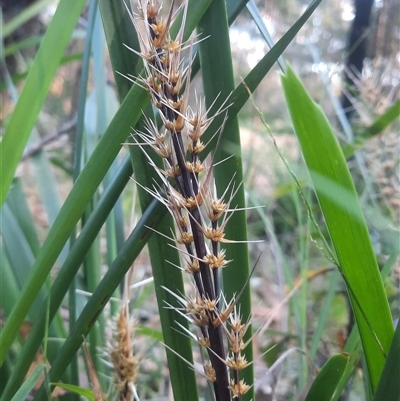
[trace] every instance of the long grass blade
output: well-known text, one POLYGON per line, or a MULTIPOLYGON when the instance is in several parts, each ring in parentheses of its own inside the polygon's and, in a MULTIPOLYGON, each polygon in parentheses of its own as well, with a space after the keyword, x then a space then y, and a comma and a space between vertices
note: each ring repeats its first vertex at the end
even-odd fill
MULTIPOLYGON (((219 96, 214 109, 216 111, 234 89, 234 79, 225 1, 221 0, 214 0, 200 22, 198 28, 203 37, 210 37, 199 44, 201 69, 206 100, 206 105, 208 109, 219 96), (218 68, 215 67, 218 59, 218 68)), ((213 169, 218 196, 222 196, 234 176, 237 185, 241 185, 231 202, 232 207, 245 208, 244 188, 241 184, 243 180, 243 174, 240 148, 240 131, 237 117, 233 117, 222 134, 219 148, 216 152, 215 162, 222 161, 234 153, 234 157, 225 161, 222 167, 213 169)), ((243 242, 234 244, 225 244, 226 258, 233 261, 227 268, 223 269, 223 295, 229 302, 234 295, 240 293, 250 274, 247 243, 243 242)), ((225 232, 226 237, 232 240, 243 241, 247 240, 246 214, 243 210, 235 212, 226 227, 225 232)), ((247 322, 251 316, 251 307, 250 286, 246 287, 238 303, 242 316, 242 321, 247 322)), ((243 381, 250 386, 254 381, 253 365, 249 365, 243 372, 243 381)), ((244 352, 248 361, 253 361, 253 350, 250 342, 244 352)), ((243 396, 243 400, 249 400, 254 398, 254 386, 243 396)), ((252 336, 252 331, 250 325, 243 340, 248 341, 252 336)), ((224 116, 220 116, 215 123, 221 125, 224 116)))
POLYGON ((44 373, 46 366, 43 364, 39 365, 38 365, 26 381, 21 387, 11 400, 12 401, 25 401, 28 396, 30 392, 33 388, 41 375, 44 373))
POLYGON ((21 180, 20 178, 16 178, 9 194, 8 199, 8 203, 12 211, 14 216, 16 217, 18 226, 21 228, 35 258, 40 247, 40 245, 33 218, 28 206, 27 199, 23 189, 21 180))
MULTIPOLYGON (((249 90, 252 94, 257 87, 290 43, 292 42, 296 35, 304 25, 321 2, 323 0, 313 0, 301 16, 273 47, 258 63, 245 78, 243 84, 238 85, 229 98, 229 99, 232 104, 229 110, 227 125, 230 123, 231 119, 235 117, 249 98, 250 97, 249 90)), ((206 135, 211 135, 218 127, 216 123, 211 124, 206 135)), ((232 0, 235 6, 231 12, 237 12, 239 8, 239 4, 232 0)))
POLYGON ((9 190, 16 168, 28 139, 47 94, 50 83, 54 76, 79 16, 86 0, 61 0, 37 54, 22 92, 0 144, 2 179, 0 191, 0 205, 2 205, 9 190))
POLYGON ((362 132, 357 136, 353 144, 348 144, 343 146, 343 152, 346 158, 351 157, 355 152, 363 147, 367 143, 368 139, 372 138, 384 131, 389 125, 399 118, 400 114, 400 99, 391 106, 381 115, 368 127, 362 132))
POLYGON ((330 401, 335 391, 336 387, 344 373, 349 361, 348 355, 338 354, 331 357, 325 364, 314 381, 306 397, 305 401, 330 401))
MULTIPOLYGON (((258 28, 261 34, 268 45, 271 49, 274 45, 274 41, 265 24, 263 20, 260 12, 254 0, 250 0, 247 4, 247 8, 258 28)), ((286 70, 285 63, 281 55, 278 59, 278 64, 283 73, 286 70)))
POLYGON ((282 81, 288 106, 296 133, 320 204, 339 263, 339 269, 346 283, 359 330, 367 362, 372 389, 375 391, 393 335, 393 325, 387 300, 364 218, 352 180, 343 155, 330 125, 321 110, 312 100, 301 83, 292 70, 288 69, 287 75, 283 76, 282 81))
MULTIPOLYGON (((113 292, 117 287, 145 244, 153 233, 147 226, 154 226, 158 220, 160 220, 164 214, 163 208, 158 207, 158 203, 155 199, 148 208, 125 243, 121 251, 89 300, 79 317, 73 330, 68 337, 53 364, 48 374, 50 382, 57 382, 68 366, 71 360, 82 344, 83 338, 87 336, 96 320, 110 298, 113 292)), ((37 401, 46 399, 46 392, 43 385, 35 399, 37 401)))
MULTIPOLYGON (((343 376, 336 388, 335 394, 331 401, 337 401, 340 397, 348 382, 353 374, 354 370, 358 363, 362 349, 361 344, 359 333, 357 326, 354 326, 347 340, 343 351, 350 355, 350 359, 343 376)), ((391 271, 399 255, 399 251, 395 251, 390 255, 388 259, 385 263, 381 271, 382 280, 386 279, 391 271)))
MULTIPOLYGON (((141 110, 145 108, 149 100, 147 92, 135 85, 129 92, 108 128, 76 182, 74 187, 63 206, 33 266, 27 283, 5 326, 0 334, 0 340, 3 346, 0 350, 0 364, 4 361, 7 352, 10 347, 19 327, 27 313, 32 302, 44 282, 54 263, 94 193, 127 137, 131 126, 135 126, 141 115, 141 110)), ((206 8, 207 2, 192 2, 185 27, 186 38, 192 30, 206 8)), ((9 129, 10 135, 16 135, 13 129, 9 129)), ((6 132, 0 145, 2 145, 6 136, 6 132)), ((14 166, 18 161, 18 156, 14 161, 14 166)), ((0 146, 0 152, 6 150, 0 146)), ((20 105, 21 99, 27 102, 21 94, 20 105)), ((11 177, 14 172, 9 172, 11 177)), ((46 42, 42 42, 43 47, 46 42)), ((8 180, 3 180, 4 184, 8 180)), ((14 124, 18 124, 17 120, 14 124)))
MULTIPOLYGON (((49 316, 50 322, 54 318, 68 290, 70 285, 83 261, 88 249, 93 242, 104 223, 111 210, 127 183, 132 172, 132 167, 129 158, 126 158, 122 164, 118 172, 100 199, 98 204, 83 228, 80 235, 75 242, 69 253, 52 286, 49 316)), ((10 378, 7 383, 3 395, 4 400, 10 399, 22 383, 37 350, 41 343, 44 334, 45 316, 42 314, 33 327, 28 338, 23 347, 10 378)), ((44 309, 46 304, 42 304, 44 309)))
POLYGON ((23 12, 18 13, 15 17, 4 25, 1 31, 0 36, 0 40, 8 36, 12 33, 22 25, 37 15, 54 0, 42 0, 35 2, 31 5, 23 10, 23 12))
POLYGON ((5 313, 5 314, 9 314, 18 298, 19 290, 18 284, 16 280, 14 272, 8 259, 5 253, 4 245, 1 242, 0 246, 1 274, 1 278, 2 282, 8 284, 2 286, 2 290, 1 305, 5 313))
MULTIPOLYGON (((107 130, 70 194, 62 208, 59 215, 50 232, 45 243, 41 249, 32 270, 30 282, 21 295, 0 335, 3 347, 0 351, 0 364, 4 361, 7 352, 36 294, 43 283, 46 277, 95 190, 104 176, 108 168, 128 134, 130 126, 134 126, 140 117, 140 110, 148 103, 148 96, 144 91, 136 87, 130 91, 107 130)), ((273 64, 314 10, 321 0, 312 3, 302 16, 287 33, 277 43, 267 56, 265 56, 246 78, 246 84, 253 91, 273 64)), ((207 6, 207 2, 192 2, 193 6, 189 10, 186 26, 189 33, 201 16, 207 6)), ((248 92, 244 86, 240 85, 232 96, 235 101, 230 111, 230 116, 236 115, 248 98, 248 92)))
MULTIPOLYGON (((170 288, 179 293, 184 293, 182 274, 172 266, 165 266, 166 260, 178 265, 180 261, 178 254, 162 236, 155 235, 148 242, 160 318, 164 340, 167 347, 167 357, 174 397, 175 400, 198 399, 195 374, 177 354, 181 356, 187 361, 192 362, 192 353, 190 341, 179 333, 178 323, 184 327, 188 328, 188 322, 165 305, 169 304, 178 307, 177 300, 162 288, 170 288)), ((120 44, 124 43, 140 52, 140 47, 131 21, 125 6, 121 3, 110 4, 106 1, 100 1, 100 8, 102 12, 105 32, 114 71, 126 73, 137 74, 142 67, 142 62, 135 53, 129 51, 120 44)), ((130 150, 136 180, 145 187, 152 187, 157 176, 153 168, 149 165, 140 148, 132 146, 130 150)), ((123 99, 131 85, 129 81, 118 74, 115 74, 119 96, 123 99)), ((174 224, 169 214, 157 227, 158 231, 168 236, 174 224)), ((152 199, 144 190, 139 189, 139 195, 142 211, 146 210, 152 199)), ((141 119, 136 128, 140 130, 144 129, 141 119)))
POLYGON ((400 353, 400 325, 398 324, 388 353, 386 361, 376 392, 374 396, 374 401, 387 400, 400 401, 400 388, 398 380, 400 376, 400 365, 399 361, 400 353))

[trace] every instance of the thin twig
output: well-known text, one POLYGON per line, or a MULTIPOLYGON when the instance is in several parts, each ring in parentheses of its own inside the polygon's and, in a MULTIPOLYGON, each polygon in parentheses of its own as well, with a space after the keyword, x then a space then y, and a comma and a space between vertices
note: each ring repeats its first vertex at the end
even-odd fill
POLYGON ((28 148, 24 153, 22 157, 22 161, 25 161, 40 152, 43 151, 44 147, 48 145, 58 139, 62 135, 67 133, 76 126, 77 122, 77 114, 73 114, 75 115, 68 121, 62 125, 59 129, 48 135, 36 144, 28 148))

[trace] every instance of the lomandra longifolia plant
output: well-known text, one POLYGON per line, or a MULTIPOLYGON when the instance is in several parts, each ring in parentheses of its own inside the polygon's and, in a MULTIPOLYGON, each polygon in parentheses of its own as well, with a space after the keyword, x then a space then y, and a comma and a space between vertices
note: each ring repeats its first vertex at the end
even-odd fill
MULTIPOLYGON (((183 34, 187 8, 187 3, 183 8, 183 17, 180 29, 175 39, 171 38, 169 30, 175 15, 173 3, 165 20, 160 14, 161 9, 157 1, 149 1, 144 5, 138 5, 138 15, 131 16, 141 42, 142 51, 140 55, 144 60, 146 75, 138 82, 150 92, 153 104, 158 110, 163 124, 160 130, 151 118, 146 118, 146 132, 135 131, 134 138, 136 145, 140 146, 161 179, 162 184, 145 189, 166 206, 175 220, 177 233, 174 238, 181 256, 182 266, 176 266, 193 277, 194 282, 192 295, 174 294, 181 306, 176 312, 184 316, 196 329, 196 333, 189 332, 182 327, 183 334, 191 337, 202 347, 203 374, 212 385, 216 401, 224 401, 239 398, 252 387, 241 379, 241 372, 249 365, 242 351, 249 345, 242 341, 250 323, 242 322, 240 314, 235 305, 240 294, 234 299, 226 300, 221 290, 219 277, 221 269, 229 265, 220 243, 229 242, 224 237, 224 229, 233 211, 229 203, 237 189, 233 176, 231 183, 219 199, 215 195, 212 170, 213 161, 207 166, 201 153, 207 146, 202 141, 202 135, 217 115, 227 112, 226 101, 213 116, 208 116, 202 101, 198 100, 195 109, 188 106, 192 57, 193 39, 183 44, 183 34), (163 159, 164 168, 160 169, 150 156, 147 147, 151 147, 157 155, 163 159), (140 19, 144 21, 144 33, 138 29, 140 19), (183 52, 189 56, 183 58, 183 52)), ((214 135, 221 135, 221 127, 214 135)), ((165 291, 173 292, 165 287, 165 291)))

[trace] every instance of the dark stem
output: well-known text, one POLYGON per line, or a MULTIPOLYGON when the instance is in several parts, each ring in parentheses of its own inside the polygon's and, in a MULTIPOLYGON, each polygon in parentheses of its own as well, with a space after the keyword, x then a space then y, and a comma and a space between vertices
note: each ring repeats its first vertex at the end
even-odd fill
POLYGON ((221 325, 215 327, 210 323, 208 331, 209 332, 210 344, 212 350, 215 353, 209 352, 210 359, 215 370, 217 381, 213 383, 217 401, 230 401, 229 380, 227 368, 225 363, 226 357, 224 346, 223 344, 222 329, 221 325), (217 354, 222 360, 219 359, 215 354, 217 354))

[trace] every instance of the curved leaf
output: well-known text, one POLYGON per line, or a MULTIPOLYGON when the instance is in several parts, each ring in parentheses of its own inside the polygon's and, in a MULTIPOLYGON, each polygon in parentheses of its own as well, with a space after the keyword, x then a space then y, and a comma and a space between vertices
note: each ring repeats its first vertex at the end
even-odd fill
POLYGON ((15 395, 14 396, 11 401, 25 401, 27 398, 31 390, 32 390, 42 374, 45 372, 46 366, 44 364, 38 365, 28 378, 22 385, 15 395))
POLYGON ((331 357, 325 364, 314 381, 306 397, 305 401, 330 401, 335 393, 336 388, 344 373, 348 363, 349 359, 348 355, 342 354, 338 354, 331 357))
MULTIPOLYGON (((204 88, 206 107, 210 108, 215 101, 215 104, 209 115, 220 107, 234 89, 234 80, 227 13, 224 0, 214 0, 201 20, 198 26, 199 33, 208 39, 199 43, 201 70, 204 88), (214 67, 218 59, 218 68, 214 67)), ((236 294, 240 293, 250 274, 247 241, 247 232, 244 191, 242 184, 231 201, 231 207, 241 209, 232 215, 224 231, 227 238, 240 242, 232 244, 224 244, 227 260, 233 261, 221 272, 223 279, 223 294, 228 303, 236 294)), ((234 177, 235 181, 235 189, 243 180, 243 175, 239 125, 237 116, 232 116, 229 123, 221 134, 220 146, 215 152, 215 163, 226 159, 221 167, 213 168, 218 197, 222 196, 234 177), (233 153, 234 157, 229 158, 233 153)), ((250 285, 246 286, 238 303, 241 314, 242 322, 247 322, 251 315, 251 306, 250 285)), ((254 374, 252 364, 242 372, 240 378, 250 385, 254 382, 254 374)), ((253 351, 251 340, 244 352, 247 360, 251 363, 253 359, 253 351)), ((217 127, 211 134, 215 133, 223 123, 224 114, 215 119, 213 125, 217 127)), ((254 386, 243 396, 243 400, 249 400, 254 398, 254 386)), ((252 336, 252 328, 250 323, 243 341, 248 341, 252 336)))
POLYGON ((40 47, 30 71, 22 92, 14 110, 1 142, 0 147, 2 178, 0 192, 0 205, 2 205, 8 192, 17 166, 29 137, 31 131, 34 126, 40 110, 47 95, 48 89, 58 67, 72 33, 86 0, 61 0, 40 47))
MULTIPOLYGON (((147 209, 134 229, 111 266, 88 301, 76 322, 73 332, 71 331, 64 344, 53 363, 51 368, 48 374, 50 382, 55 382, 59 380, 83 342, 84 337, 88 334, 105 306, 136 258, 154 231, 146 227, 153 226, 161 220, 165 212, 164 208, 154 199, 151 204, 147 209)), ((35 399, 38 400, 45 400, 47 395, 43 385, 35 399)))
POLYGON ((310 97, 290 67, 287 74, 281 78, 289 110, 305 161, 313 182, 315 189, 339 263, 339 268, 344 278, 355 315, 366 357, 372 389, 376 389, 393 334, 393 325, 387 299, 363 214, 361 210, 356 191, 344 157, 333 131, 321 109, 310 97))
POLYGON ((392 342, 380 380, 373 400, 378 401, 384 400, 399 401, 400 399, 400 384, 399 386, 400 370, 400 324, 397 324, 397 326, 392 342))

